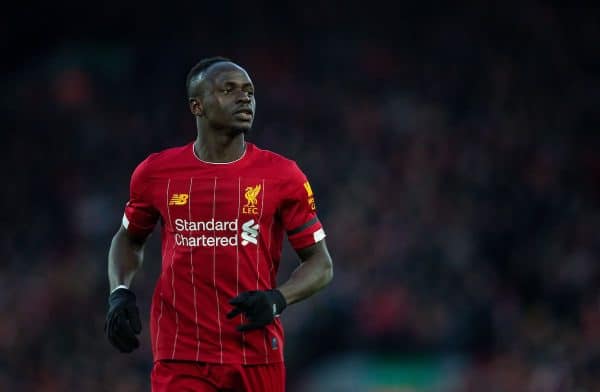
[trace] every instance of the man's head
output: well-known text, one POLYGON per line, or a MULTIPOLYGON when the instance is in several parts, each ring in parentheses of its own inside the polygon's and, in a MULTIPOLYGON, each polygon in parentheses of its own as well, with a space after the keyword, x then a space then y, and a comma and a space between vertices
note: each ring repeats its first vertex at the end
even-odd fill
POLYGON ((249 131, 253 122, 255 109, 254 86, 248 74, 243 68, 224 57, 212 57, 200 61, 189 71, 186 84, 190 108, 200 126, 207 126, 215 130, 232 131, 236 133, 249 131))

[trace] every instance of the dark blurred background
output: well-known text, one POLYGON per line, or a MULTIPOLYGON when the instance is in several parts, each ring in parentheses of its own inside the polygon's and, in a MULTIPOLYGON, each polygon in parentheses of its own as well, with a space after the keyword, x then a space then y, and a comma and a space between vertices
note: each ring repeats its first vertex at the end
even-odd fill
MULTIPOLYGON (((295 159, 311 179, 335 264, 335 279, 325 291, 283 313, 290 392, 403 391, 600 391, 600 116, 600 11, 595 7, 557 7, 541 1, 525 0, 517 2, 392 6, 360 2, 318 4, 253 2, 162 4, 135 2, 76 2, 29 4, 2 10, 2 166, 0 260, 0 391, 147 391, 151 364, 147 321, 150 297, 159 268, 159 238, 153 235, 143 268, 134 282, 145 321, 141 350, 122 356, 108 344, 102 332, 108 292, 106 260, 110 238, 119 226, 132 170, 148 153, 191 141, 197 132, 186 102, 185 76, 198 59, 215 55, 228 56, 247 68, 256 85, 258 114, 250 141, 295 159)), ((288 246, 279 277, 283 281, 299 262, 288 246)))

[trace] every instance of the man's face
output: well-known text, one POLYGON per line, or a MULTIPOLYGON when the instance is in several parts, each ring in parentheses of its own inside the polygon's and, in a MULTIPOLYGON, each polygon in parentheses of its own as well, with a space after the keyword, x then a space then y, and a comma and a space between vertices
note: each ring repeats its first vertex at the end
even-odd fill
MULTIPOLYGON (((255 109, 254 87, 250 78, 246 71, 232 63, 218 63, 209 68, 200 88, 201 97, 199 97, 201 112, 212 128, 217 129, 228 129, 245 132, 251 129, 254 117, 255 109)), ((194 106, 192 102, 192 110, 194 113, 194 106)))

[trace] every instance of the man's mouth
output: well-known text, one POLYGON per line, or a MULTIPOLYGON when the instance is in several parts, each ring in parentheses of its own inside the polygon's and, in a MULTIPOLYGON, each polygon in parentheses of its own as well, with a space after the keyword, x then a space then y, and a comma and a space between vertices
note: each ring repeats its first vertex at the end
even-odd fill
POLYGON ((239 118, 242 119, 247 120, 251 120, 253 115, 253 113, 251 109, 249 109, 243 108, 245 109, 240 109, 234 112, 234 115, 239 118))
POLYGON ((241 114, 239 113, 251 115, 253 114, 253 112, 252 110, 247 108, 242 108, 244 109, 240 109, 234 112, 234 114, 241 114))

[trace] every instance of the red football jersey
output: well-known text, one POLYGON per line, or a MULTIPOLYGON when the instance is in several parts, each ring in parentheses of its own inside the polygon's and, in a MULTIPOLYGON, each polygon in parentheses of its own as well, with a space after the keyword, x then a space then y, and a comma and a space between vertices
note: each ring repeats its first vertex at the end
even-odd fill
POLYGON ((154 360, 171 359, 219 363, 265 364, 283 361, 283 332, 279 318, 263 329, 240 333, 235 327, 246 321, 241 315, 229 320, 225 316, 232 308, 228 301, 243 291, 271 289, 276 286, 276 274, 279 266, 284 231, 295 250, 307 247, 323 239, 325 234, 316 214, 314 196, 306 178, 295 162, 247 142, 243 157, 233 162, 220 164, 201 161, 194 152, 192 142, 182 147, 173 148, 151 155, 136 168, 131 178, 130 195, 123 219, 123 227, 137 236, 148 236, 160 218, 162 245, 162 269, 153 295, 150 321, 151 337, 154 360))

